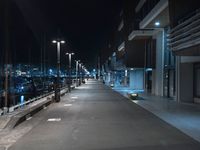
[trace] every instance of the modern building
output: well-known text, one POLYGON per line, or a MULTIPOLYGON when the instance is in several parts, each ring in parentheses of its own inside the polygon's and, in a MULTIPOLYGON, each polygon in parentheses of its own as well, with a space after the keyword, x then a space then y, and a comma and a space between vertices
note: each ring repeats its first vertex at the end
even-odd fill
POLYGON ((117 87, 119 85, 128 87, 134 90, 143 90, 154 95, 168 97, 180 102, 199 102, 200 92, 200 45, 200 33, 200 12, 197 0, 191 2, 188 0, 179 1, 171 0, 140 0, 138 1, 124 1, 122 10, 116 21, 116 26, 114 30, 112 39, 104 53, 107 52, 101 62, 104 73, 104 78, 107 78, 106 82, 115 83, 117 87))
POLYGON ((169 4, 168 0, 154 0, 152 1, 140 0, 137 5, 135 9, 136 16, 137 16, 140 21, 139 24, 139 30, 133 30, 131 34, 129 35, 130 39, 132 39, 140 37, 140 36, 145 37, 147 36, 151 38, 152 42, 148 47, 154 48, 151 51, 147 50, 147 53, 146 62, 148 62, 149 53, 154 55, 154 60, 153 58, 154 63, 155 63, 153 68, 147 68, 145 77, 146 89, 150 89, 151 93, 155 95, 161 96, 174 97, 175 95, 175 58, 169 49, 167 42, 168 42, 167 36, 170 29, 169 12, 169 4))
POLYGON ((170 28, 171 28, 169 36, 169 45, 170 49, 176 56, 176 88, 177 86, 176 99, 178 101, 184 102, 199 103, 200 101, 200 9, 198 0, 188 1, 190 0, 177 1, 169 0, 170 23, 170 28))

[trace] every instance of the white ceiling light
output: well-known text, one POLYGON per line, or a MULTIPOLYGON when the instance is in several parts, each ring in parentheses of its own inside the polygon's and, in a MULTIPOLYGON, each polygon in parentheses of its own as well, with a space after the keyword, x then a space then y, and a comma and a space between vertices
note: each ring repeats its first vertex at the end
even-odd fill
POLYGON ((155 24, 155 26, 160 26, 160 22, 158 21, 156 21, 155 24))

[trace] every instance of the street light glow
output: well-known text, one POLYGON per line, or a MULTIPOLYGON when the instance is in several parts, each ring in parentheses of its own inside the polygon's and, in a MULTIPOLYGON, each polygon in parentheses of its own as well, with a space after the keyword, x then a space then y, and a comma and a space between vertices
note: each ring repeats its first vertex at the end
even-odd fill
POLYGON ((71 52, 73 53, 66 53, 66 55, 75 55, 75 53, 71 52))
POLYGON ((63 40, 59 42, 63 43, 61 44, 65 44, 65 41, 63 40))
POLYGON ((65 41, 63 40, 60 41, 54 40, 53 39, 52 43, 58 43, 65 44, 65 41))
POLYGON ((158 21, 156 21, 155 24, 155 26, 160 26, 160 22, 158 21))

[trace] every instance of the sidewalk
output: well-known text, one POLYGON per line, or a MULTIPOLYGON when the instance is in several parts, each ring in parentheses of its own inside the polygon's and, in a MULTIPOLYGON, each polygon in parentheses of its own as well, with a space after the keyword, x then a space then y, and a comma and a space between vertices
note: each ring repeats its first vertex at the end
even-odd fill
MULTIPOLYGON (((179 103, 173 100, 169 99, 159 96, 154 96, 150 94, 143 93, 139 93, 139 97, 143 97, 143 100, 131 100, 135 103, 144 108, 168 123, 172 125, 186 134, 200 142, 200 105, 197 104, 179 103)), ((128 97, 127 93, 132 92, 134 91, 132 90, 128 90, 127 88, 124 90, 118 88, 114 88, 112 89, 118 92, 124 96, 128 98, 128 97)))

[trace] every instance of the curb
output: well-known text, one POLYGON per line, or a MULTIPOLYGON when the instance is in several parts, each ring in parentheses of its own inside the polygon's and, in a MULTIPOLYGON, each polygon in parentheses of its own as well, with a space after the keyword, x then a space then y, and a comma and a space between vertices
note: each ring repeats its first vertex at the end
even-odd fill
POLYGON ((6 126, 5 129, 12 129, 14 128, 21 123, 25 121, 30 117, 34 115, 44 108, 49 105, 53 102, 53 99, 48 97, 47 96, 47 100, 36 105, 30 108, 26 109, 23 111, 14 116, 12 116, 10 120, 6 126))
MULTIPOLYGON (((37 113, 41 110, 48 106, 54 102, 54 95, 52 95, 54 94, 50 95, 46 97, 44 97, 44 99, 46 98, 46 100, 43 101, 30 107, 29 108, 25 108, 22 112, 17 113, 16 115, 12 116, 7 124, 4 128, 4 129, 8 129, 9 130, 14 128, 20 124, 25 121, 29 118, 37 113)), ((65 93, 69 92, 68 89, 63 89, 61 92, 61 96, 64 96, 65 94, 65 93)))

